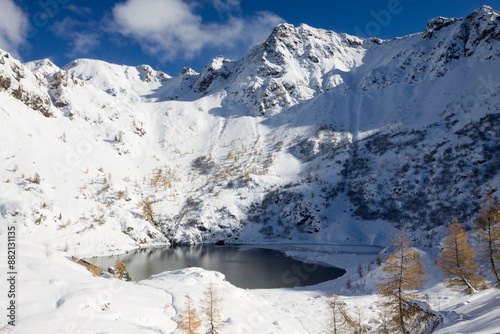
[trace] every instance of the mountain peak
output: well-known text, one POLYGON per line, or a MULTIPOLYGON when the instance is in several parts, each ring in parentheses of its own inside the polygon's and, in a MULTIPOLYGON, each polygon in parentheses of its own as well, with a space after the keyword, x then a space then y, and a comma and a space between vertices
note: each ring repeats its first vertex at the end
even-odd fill
POLYGON ((184 67, 178 75, 197 75, 200 73, 198 73, 193 69, 189 67, 184 67))
POLYGON ((466 17, 458 19, 454 18, 437 17, 429 21, 423 33, 423 39, 428 40, 436 37, 435 32, 456 23, 457 30, 455 34, 467 42, 473 40, 474 44, 478 44, 480 40, 491 37, 499 38, 500 36, 499 22, 500 13, 489 6, 485 5, 474 11, 466 17))
POLYGON ((25 62, 25 66, 29 67, 32 71, 35 71, 41 68, 42 67, 57 67, 50 59, 46 58, 45 59, 37 60, 26 63, 25 62))
POLYGON ((23 64, 29 69, 36 75, 41 79, 46 77, 47 75, 55 73, 61 70, 60 69, 60 68, 54 64, 51 60, 47 59, 43 59, 39 60, 33 61, 23 64))
POLYGON ((289 35, 290 32, 295 31, 295 26, 292 24, 287 23, 284 23, 280 24, 274 28, 270 36, 270 37, 274 36, 283 37, 287 35, 289 35))
POLYGON ((483 5, 483 6, 474 11, 465 18, 468 19, 472 19, 470 18, 481 19, 490 19, 494 21, 497 20, 500 15, 500 13, 491 7, 487 5, 483 5))
POLYGON ((202 93, 206 94, 208 91, 210 86, 216 81, 220 80, 222 81, 226 79, 231 75, 234 65, 234 61, 226 59, 222 56, 218 56, 212 60, 212 62, 208 65, 201 71, 200 76, 195 86, 194 91, 198 93, 202 93))

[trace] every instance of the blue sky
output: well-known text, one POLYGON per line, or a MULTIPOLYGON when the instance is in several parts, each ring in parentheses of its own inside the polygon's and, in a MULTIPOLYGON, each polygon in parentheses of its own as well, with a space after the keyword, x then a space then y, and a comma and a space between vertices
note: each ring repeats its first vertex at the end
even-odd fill
POLYGON ((423 31, 427 22, 436 16, 463 17, 485 4, 500 11, 500 0, 486 2, 473 0, 462 1, 454 0, 365 0, 361 1, 305 0, 268 1, 252 0, 103 0, 97 1, 73 0, 0 0, 0 47, 25 61, 49 58, 60 67, 77 58, 95 58, 115 63, 131 65, 148 64, 173 76, 186 66, 199 70, 213 58, 221 54, 229 58, 236 59, 242 56, 250 46, 266 38, 274 26, 284 21, 296 25, 305 23, 311 26, 364 37, 374 36, 386 39, 423 31))

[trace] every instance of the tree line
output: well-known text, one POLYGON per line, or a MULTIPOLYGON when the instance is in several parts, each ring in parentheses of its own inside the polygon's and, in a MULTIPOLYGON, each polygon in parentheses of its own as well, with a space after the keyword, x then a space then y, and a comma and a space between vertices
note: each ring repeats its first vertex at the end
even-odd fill
MULTIPOLYGON (((376 320, 378 333, 401 333, 405 334, 416 333, 432 333, 443 319, 439 313, 432 310, 422 295, 417 292, 426 282, 425 277, 424 266, 421 255, 415 250, 410 248, 409 232, 402 226, 391 243, 395 251, 385 259, 383 270, 384 276, 377 284, 378 294, 382 297, 382 301, 379 305, 379 316, 376 320)), ((451 288, 470 294, 489 287, 486 281, 478 272, 477 259, 485 263, 495 280, 494 284, 496 288, 500 288, 500 204, 490 191, 481 207, 480 213, 474 223, 474 230, 479 243, 477 250, 470 245, 465 231, 456 219, 449 224, 441 248, 437 263, 445 277, 445 284, 451 288)), ((331 320, 325 332, 334 334, 347 333, 363 333, 373 329, 365 325, 361 325, 361 321, 355 321, 344 303, 336 293, 328 302, 331 320)))

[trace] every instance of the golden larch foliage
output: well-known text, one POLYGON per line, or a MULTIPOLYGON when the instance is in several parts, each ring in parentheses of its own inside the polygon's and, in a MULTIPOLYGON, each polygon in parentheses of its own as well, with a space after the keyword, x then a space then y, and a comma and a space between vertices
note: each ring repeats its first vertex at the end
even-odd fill
POLYGON ((415 320, 420 317, 422 310, 416 308, 412 301, 419 298, 418 292, 414 291, 421 287, 425 282, 425 276, 422 259, 417 252, 409 248, 410 244, 408 237, 408 232, 402 228, 395 237, 392 243, 394 248, 394 254, 388 256, 384 264, 383 270, 385 277, 380 280, 378 284, 378 292, 385 299, 382 304, 382 308, 388 310, 390 317, 386 325, 390 329, 392 333, 405 333, 409 332, 417 325, 415 320))
POLYGON ((198 334, 199 329, 201 325, 201 321, 197 315, 196 308, 193 307, 190 298, 186 302, 185 307, 182 313, 181 313, 177 322, 178 326, 178 329, 185 333, 190 334, 198 334))
POLYGON ((347 306, 344 301, 341 300, 339 294, 334 294, 332 298, 327 301, 330 316, 329 323, 326 328, 324 332, 331 334, 335 334, 352 333, 356 327, 356 324, 352 317, 349 313, 347 306))
POLYGON ((216 287, 211 281, 204 293, 203 305, 202 309, 205 316, 205 319, 208 326, 207 334, 219 334, 224 325, 222 318, 222 313, 221 306, 222 298, 220 297, 216 287))
POLYGON ((481 208, 479 216, 476 220, 476 226, 478 230, 478 236, 480 240, 480 256, 482 261, 488 264, 492 273, 495 277, 497 287, 500 288, 500 205, 491 191, 487 196, 481 208))
POLYGON ((456 219, 449 225, 443 245, 443 249, 438 260, 438 265, 446 277, 446 283, 451 287, 455 287, 459 289, 463 289, 468 293, 474 293, 484 286, 484 280, 477 273, 477 266, 475 262, 475 252, 468 243, 466 233, 456 219))
POLYGON ((152 207, 152 202, 147 199, 141 202, 143 216, 145 220, 151 223, 154 223, 155 221, 155 215, 154 211, 152 207))
POLYGON ((114 271, 114 277, 117 278, 127 281, 131 281, 131 278, 127 270, 125 265, 119 257, 116 261, 114 271))

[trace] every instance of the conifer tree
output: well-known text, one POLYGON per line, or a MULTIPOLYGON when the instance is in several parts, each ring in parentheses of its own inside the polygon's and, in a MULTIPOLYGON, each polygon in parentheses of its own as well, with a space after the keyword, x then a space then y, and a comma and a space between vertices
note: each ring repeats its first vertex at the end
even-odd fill
POLYGON ((381 333, 386 334, 390 333, 390 332, 389 328, 393 326, 391 326, 392 318, 392 309, 388 303, 383 302, 385 303, 379 303, 378 306, 378 312, 377 316, 374 320, 374 322, 378 325, 377 328, 377 333, 381 333))
POLYGON ((410 333, 415 327, 425 325, 420 324, 415 320, 419 318, 423 310, 415 306, 414 300, 420 298, 415 290, 421 287, 425 282, 422 259, 417 252, 408 248, 410 244, 407 231, 402 228, 392 242, 394 249, 394 253, 388 257, 384 264, 383 271, 386 275, 378 284, 378 288, 379 294, 385 299, 382 304, 382 308, 388 311, 390 315, 388 322, 385 326, 389 329, 391 333, 410 333))
POLYGON ((332 298, 327 301, 330 315, 330 319, 329 324, 326 330, 327 333, 332 334, 352 333, 356 329, 356 324, 349 313, 346 304, 340 298, 338 294, 334 294, 332 298))
POLYGON ((220 297, 216 287, 211 281, 204 293, 203 305, 202 309, 208 326, 207 334, 219 334, 224 325, 222 318, 222 313, 221 306, 222 298, 220 297))
POLYGON ((201 325, 201 320, 198 318, 196 310, 192 305, 191 298, 186 301, 185 307, 182 313, 181 313, 177 322, 178 326, 178 329, 188 334, 198 334, 199 329, 201 325))
POLYGON ((114 277, 120 279, 127 281, 131 281, 131 278, 125 266, 125 265, 119 257, 116 261, 116 262, 114 270, 114 277))
POLYGON ((477 266, 474 261, 475 259, 475 253, 471 246, 467 243, 467 235, 456 219, 448 227, 446 238, 444 240, 443 249, 438 260, 438 264, 446 277, 446 283, 451 287, 462 289, 471 294, 475 292, 484 285, 484 280, 477 274, 477 266))
POLYGON ((482 206, 478 219, 476 219, 476 226, 478 229, 478 233, 481 244, 481 259, 489 265, 492 273, 495 277, 497 287, 500 288, 500 205, 497 201, 492 192, 489 192, 482 206))
POLYGON ((364 324, 364 315, 362 309, 359 307, 355 307, 354 310, 354 317, 355 315, 354 322, 354 334, 361 334, 369 331, 372 328, 369 326, 364 324))
POLYGON ((155 215, 154 211, 152 207, 152 202, 147 199, 142 201, 141 201, 140 205, 142 206, 142 210, 144 219, 151 223, 155 224, 155 215))

